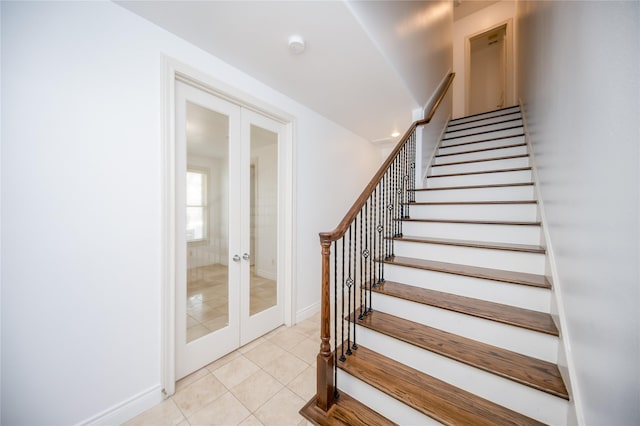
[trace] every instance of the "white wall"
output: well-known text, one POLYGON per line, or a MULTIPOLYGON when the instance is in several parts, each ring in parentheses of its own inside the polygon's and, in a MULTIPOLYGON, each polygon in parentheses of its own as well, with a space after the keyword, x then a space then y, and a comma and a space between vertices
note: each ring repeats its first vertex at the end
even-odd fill
MULTIPOLYGON (((426 183, 426 177, 429 172, 429 168, 432 162, 448 123, 452 115, 453 86, 451 86, 442 101, 431 120, 427 125, 418 128, 418 140, 422 143, 417 147, 416 172, 417 170, 416 183, 416 187, 424 187, 426 183)), ((457 77, 455 75, 454 82, 457 77)))
POLYGON ((639 256, 639 200, 640 128, 637 121, 640 116, 640 2, 543 2, 533 1, 518 4, 518 81, 530 138, 535 156, 552 252, 557 270, 554 286, 559 296, 559 311, 565 313, 566 322, 562 331, 566 344, 574 391, 572 397, 578 408, 577 420, 586 425, 630 425, 640 423, 640 373, 639 256))
POLYGON ((378 150, 366 141, 228 65, 112 3, 108 2, 2 2, 2 366, 2 424, 73 424, 95 419, 117 423, 141 408, 139 401, 159 398, 160 369, 161 121, 161 54, 168 55, 295 116, 296 153, 295 196, 296 237, 295 258, 296 309, 303 314, 311 313, 320 298, 320 248, 317 233, 333 228, 380 162, 378 150))
MULTIPOLYGON (((465 100, 466 80, 465 57, 465 38, 471 35, 479 33, 505 21, 514 17, 515 13, 515 1, 503 0, 461 19, 453 22, 453 71, 457 74, 453 86, 453 118, 458 118, 465 115, 465 100)), ((507 99, 505 107, 516 103, 517 99, 507 99)))

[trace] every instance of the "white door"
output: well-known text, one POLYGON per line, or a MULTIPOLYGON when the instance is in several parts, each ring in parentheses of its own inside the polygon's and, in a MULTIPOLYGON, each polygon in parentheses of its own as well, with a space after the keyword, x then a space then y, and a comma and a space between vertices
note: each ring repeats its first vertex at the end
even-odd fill
POLYGON ((470 62, 469 115, 495 110, 505 106, 507 89, 506 60, 506 25, 474 37, 470 41, 470 62))
POLYGON ((176 193, 176 314, 176 379, 181 378, 282 324, 284 318, 281 286, 278 282, 277 242, 279 174, 278 147, 283 130, 281 124, 177 80, 176 85, 176 157, 175 171, 176 193), (251 168, 255 168, 256 179, 251 179, 251 168))

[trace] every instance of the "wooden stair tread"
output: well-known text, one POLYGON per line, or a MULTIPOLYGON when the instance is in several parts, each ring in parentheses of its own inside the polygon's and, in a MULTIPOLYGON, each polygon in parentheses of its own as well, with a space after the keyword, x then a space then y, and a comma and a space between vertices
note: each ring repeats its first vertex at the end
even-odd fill
MULTIPOLYGON (((463 131, 471 129, 479 128, 494 125, 507 123, 515 121, 522 120, 522 119, 523 118, 519 117, 518 118, 514 118, 495 122, 486 124, 476 125, 464 128, 464 129, 455 130, 455 129, 451 130, 447 126, 447 131, 444 133, 450 133, 459 131, 463 131)), ((459 125, 463 124, 467 124, 470 122, 466 122, 464 123, 460 123, 459 125)), ((503 129, 499 129, 497 130, 501 130, 503 129)))
POLYGON ((395 219, 410 222, 424 222, 447 223, 470 224, 502 225, 525 226, 540 226, 542 222, 536 221, 502 221, 480 220, 444 219, 420 219, 404 218, 402 219, 395 219))
POLYGON ((523 127, 522 125, 518 125, 516 126, 506 127, 501 129, 484 131, 468 134, 467 135, 455 136, 444 138, 441 140, 445 141, 467 137, 476 136, 484 134, 509 130, 518 129, 523 127))
POLYGON ((521 183, 515 183, 495 184, 479 185, 457 186, 446 187, 432 188, 420 188, 410 189, 409 191, 417 192, 424 191, 454 190, 474 189, 497 188, 509 187, 520 186, 532 186, 535 184, 532 182, 525 182, 521 183))
POLYGON ((395 423, 389 420, 344 392, 340 391, 339 398, 335 400, 335 404, 326 412, 316 406, 317 398, 314 396, 299 412, 305 419, 314 424, 320 426, 367 426, 371 425, 390 426, 397 426, 395 423))
POLYGON ((481 171, 465 172, 453 173, 449 174, 437 175, 431 175, 427 176, 427 180, 428 179, 457 176, 469 175, 482 174, 499 173, 521 171, 529 171, 533 168, 529 167, 510 168, 502 169, 485 170, 481 171))
POLYGON ((461 161, 448 163, 433 164, 431 167, 438 167, 455 165, 468 164, 482 162, 504 160, 522 158, 528 157, 528 154, 520 154, 518 155, 507 156, 487 158, 461 161))
POLYGON ((525 136, 523 132, 522 134, 518 134, 512 135, 489 138, 478 140, 467 142, 456 143, 452 144, 442 145, 438 148, 447 148, 460 146, 467 145, 484 142, 506 139, 517 137, 525 136))
POLYGON ((439 154, 435 156, 435 158, 442 157, 457 155, 474 153, 483 152, 502 149, 511 148, 521 147, 526 146, 526 143, 517 143, 519 144, 514 144, 502 146, 485 148, 459 152, 444 154, 439 154))
POLYGON ((464 276, 486 279, 494 281, 517 284, 550 289, 551 285, 545 276, 527 273, 502 270, 473 266, 434 261, 430 260, 396 256, 383 262, 394 265, 434 271, 464 276))
POLYGON ((412 205, 416 206, 425 205, 481 205, 485 204, 490 205, 500 205, 523 204, 537 204, 537 200, 493 200, 489 201, 481 200, 476 201, 444 201, 422 202, 417 202, 403 203, 406 205, 412 205))
POLYGON ((408 285, 391 281, 387 281, 375 286, 371 286, 371 290, 377 293, 460 313, 522 328, 555 336, 559 335, 558 330, 550 314, 482 300, 408 285))
POLYGON ((399 340, 499 376, 568 400, 568 394, 557 365, 498 347, 490 345, 460 336, 381 312, 374 311, 357 320, 357 324, 399 340))
POLYGON ((418 371, 364 347, 361 346, 343 362, 338 363, 339 368, 422 413, 444 424, 473 425, 540 425, 541 423, 501 406, 486 400, 426 374, 418 371))
POLYGON ((505 243, 496 243, 480 241, 464 240, 413 236, 403 236, 399 237, 394 237, 395 240, 402 241, 447 245, 467 247, 522 252, 543 254, 546 252, 544 247, 532 245, 505 243))

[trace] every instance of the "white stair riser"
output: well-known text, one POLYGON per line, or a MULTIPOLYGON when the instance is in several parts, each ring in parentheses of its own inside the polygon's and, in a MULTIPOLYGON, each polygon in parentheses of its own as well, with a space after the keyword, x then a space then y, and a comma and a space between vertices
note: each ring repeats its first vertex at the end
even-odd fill
POLYGON ((451 123, 448 127, 447 131, 451 131, 463 129, 470 127, 479 126, 490 124, 497 122, 504 121, 521 118, 520 112, 510 113, 512 114, 501 115, 496 117, 481 119, 476 118, 474 121, 470 121, 465 123, 456 124, 456 122, 451 123))
POLYGON ((399 282, 417 287, 450 293, 462 296, 484 300, 542 312, 550 312, 551 306, 551 290, 542 288, 495 281, 491 280, 420 269, 386 264, 384 268, 385 281, 399 282))
POLYGON ((535 200, 535 194, 533 185, 528 185, 524 186, 501 187, 493 188, 482 188, 460 189, 425 191, 415 191, 415 202, 436 202, 459 201, 499 201, 522 200, 535 200))
POLYGON ((394 241, 394 252, 396 256, 415 258, 466 265, 519 272, 543 275, 545 271, 545 254, 531 253, 457 246, 400 241, 394 241))
MULTIPOLYGON (((443 164, 464 161, 470 161, 519 155, 528 155, 526 146, 518 146, 516 147, 494 149, 486 151, 473 152, 460 154, 448 155, 434 158, 434 164, 443 164)), ((481 147, 476 149, 482 149, 481 147)))
POLYGON ((476 115, 465 117, 453 119, 451 120, 450 125, 455 125, 468 122, 475 122, 476 120, 493 118, 497 117, 497 119, 505 114, 519 114, 520 110, 518 106, 514 106, 514 107, 498 110, 476 115))
POLYGON ((468 135, 474 133, 492 131, 496 130, 500 130, 511 127, 518 126, 522 126, 523 124, 522 119, 516 120, 501 120, 493 124, 470 126, 470 128, 464 129, 456 129, 455 127, 452 129, 447 129, 444 138, 459 136, 463 136, 468 135))
POLYGON ((417 303, 398 298, 380 294, 374 292, 372 296, 372 306, 374 311, 382 312, 464 337, 536 358, 551 362, 557 362, 558 337, 472 316, 448 310, 417 303))
POLYGON ((404 221, 402 227, 404 235, 416 235, 439 238, 459 239, 466 240, 504 243, 540 245, 540 227, 531 225, 496 225, 457 223, 434 222, 418 222, 404 221))
POLYGON ((357 400, 365 404, 388 419, 400 425, 411 425, 442 426, 442 424, 423 414, 368 384, 360 380, 338 368, 338 375, 337 382, 338 388, 357 400))
POLYGON ((522 135, 523 131, 522 127, 517 127, 517 128, 501 130, 467 136, 454 138, 451 139, 443 138, 442 142, 442 146, 445 147, 450 145, 454 145, 462 143, 482 141, 490 139, 499 138, 510 136, 522 135))
POLYGON ((447 154, 466 152, 467 151, 480 149, 504 147, 510 145, 525 143, 524 136, 515 136, 506 138, 474 143, 464 144, 463 145, 443 146, 439 147, 438 155, 447 154))
POLYGON ((495 184, 518 183, 531 182, 531 170, 523 170, 521 171, 516 171, 489 173, 454 176, 440 177, 429 177, 426 182, 428 188, 458 186, 483 185, 495 184))
POLYGON ((362 327, 358 327, 359 343, 368 348, 420 371, 493 402, 550 425, 565 424, 568 407, 567 401, 549 394, 498 376, 422 349, 362 327))
POLYGON ((435 166, 430 167, 430 176, 435 176, 449 174, 471 172, 503 169, 527 167, 530 165, 528 157, 517 157, 519 158, 514 158, 475 162, 449 165, 435 166))
POLYGON ((408 206, 411 219, 438 219, 461 220, 525 221, 536 221, 537 215, 537 204, 531 203, 529 204, 473 204, 469 205, 461 204, 425 205, 416 204, 408 206))

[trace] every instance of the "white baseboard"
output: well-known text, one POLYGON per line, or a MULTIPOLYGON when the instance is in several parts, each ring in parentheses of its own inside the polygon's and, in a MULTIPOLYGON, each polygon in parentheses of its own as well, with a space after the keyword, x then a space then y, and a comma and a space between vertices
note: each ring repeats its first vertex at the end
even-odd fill
POLYGON ((320 312, 321 304, 319 301, 307 307, 297 311, 296 314, 296 323, 300 322, 311 317, 318 312, 320 312))
POLYGON ((160 385, 156 385, 90 418, 79 423, 79 425, 119 425, 133 418, 163 401, 162 389, 160 385))

